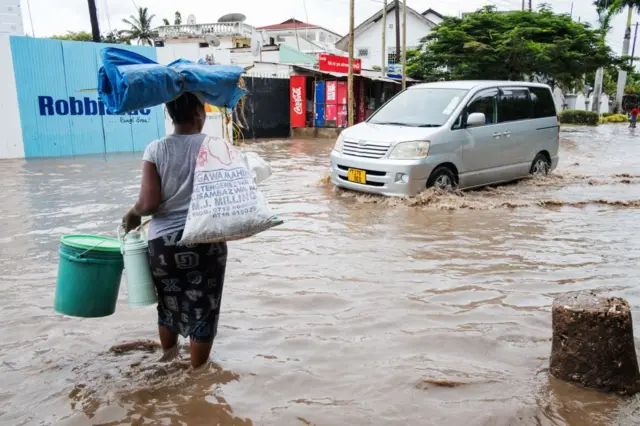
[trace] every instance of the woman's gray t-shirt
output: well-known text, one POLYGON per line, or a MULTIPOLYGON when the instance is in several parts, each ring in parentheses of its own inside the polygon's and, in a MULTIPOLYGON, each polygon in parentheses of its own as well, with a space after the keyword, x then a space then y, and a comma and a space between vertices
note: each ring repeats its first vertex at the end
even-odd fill
POLYGON ((195 166, 200 147, 206 136, 202 134, 190 135, 181 135, 171 134, 162 139, 151 142, 146 148, 142 160, 155 164, 160 178, 162 195, 160 207, 151 220, 148 231, 148 239, 152 240, 175 232, 184 229, 192 194, 195 166))

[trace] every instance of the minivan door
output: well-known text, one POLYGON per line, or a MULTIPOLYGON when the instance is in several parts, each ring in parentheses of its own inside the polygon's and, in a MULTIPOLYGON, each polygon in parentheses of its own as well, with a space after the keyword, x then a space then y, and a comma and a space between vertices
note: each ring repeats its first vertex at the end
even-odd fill
POLYGON ((531 164, 530 152, 536 136, 536 125, 533 113, 533 104, 528 87, 501 87, 498 105, 498 121, 505 126, 504 136, 510 142, 503 145, 503 153, 508 167, 503 170, 504 177, 502 180, 517 178, 527 174, 531 164))
POLYGON ((499 96, 498 88, 480 91, 472 97, 458 121, 458 130, 464 137, 462 155, 463 170, 460 171, 461 185, 467 187, 485 184, 492 181, 491 171, 507 164, 507 160, 501 154, 502 146, 505 142, 503 135, 506 129, 505 125, 498 122, 498 108, 497 104, 499 96), (467 127, 466 120, 471 113, 485 113, 486 121, 484 126, 467 127))

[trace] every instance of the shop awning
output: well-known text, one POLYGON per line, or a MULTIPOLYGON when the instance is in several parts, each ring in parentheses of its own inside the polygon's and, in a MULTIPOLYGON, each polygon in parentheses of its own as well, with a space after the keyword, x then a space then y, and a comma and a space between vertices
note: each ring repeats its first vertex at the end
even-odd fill
MULTIPOLYGON (((378 81, 390 83, 395 84, 400 84, 400 82, 380 75, 380 72, 368 70, 362 70, 361 74, 354 74, 354 76, 368 79, 374 81, 378 81)), ((345 73, 323 71, 310 67, 292 64, 293 67, 301 70, 318 74, 327 75, 338 78, 345 78, 349 75, 345 73)))

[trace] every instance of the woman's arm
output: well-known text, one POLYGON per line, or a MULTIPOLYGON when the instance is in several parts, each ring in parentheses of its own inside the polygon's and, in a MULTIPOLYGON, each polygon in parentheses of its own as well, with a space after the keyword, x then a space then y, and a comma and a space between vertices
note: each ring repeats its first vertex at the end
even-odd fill
POLYGON ((133 207, 133 211, 140 216, 146 216, 154 214, 161 204, 161 184, 159 175, 155 164, 147 161, 143 161, 142 176, 140 192, 137 203, 133 207))
POLYGON ((123 219, 126 233, 139 226, 141 221, 141 216, 148 216, 154 214, 161 204, 161 187, 160 178, 155 164, 148 161, 143 161, 141 186, 138 200, 125 216, 123 219))

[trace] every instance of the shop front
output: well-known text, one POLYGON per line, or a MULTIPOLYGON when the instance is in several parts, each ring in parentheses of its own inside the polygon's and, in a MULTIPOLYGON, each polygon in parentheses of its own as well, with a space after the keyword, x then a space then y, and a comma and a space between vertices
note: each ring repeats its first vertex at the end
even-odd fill
MULTIPOLYGON (((305 66, 293 66, 294 73, 291 77, 291 125, 293 129, 300 128, 329 128, 340 129, 348 126, 348 87, 346 70, 348 65, 347 58, 333 57, 324 60, 321 55, 318 69, 305 66)), ((379 72, 362 70, 357 61, 354 65, 354 122, 359 123, 364 121, 378 108, 392 96, 399 91, 400 85, 395 81, 381 76, 379 72)))

